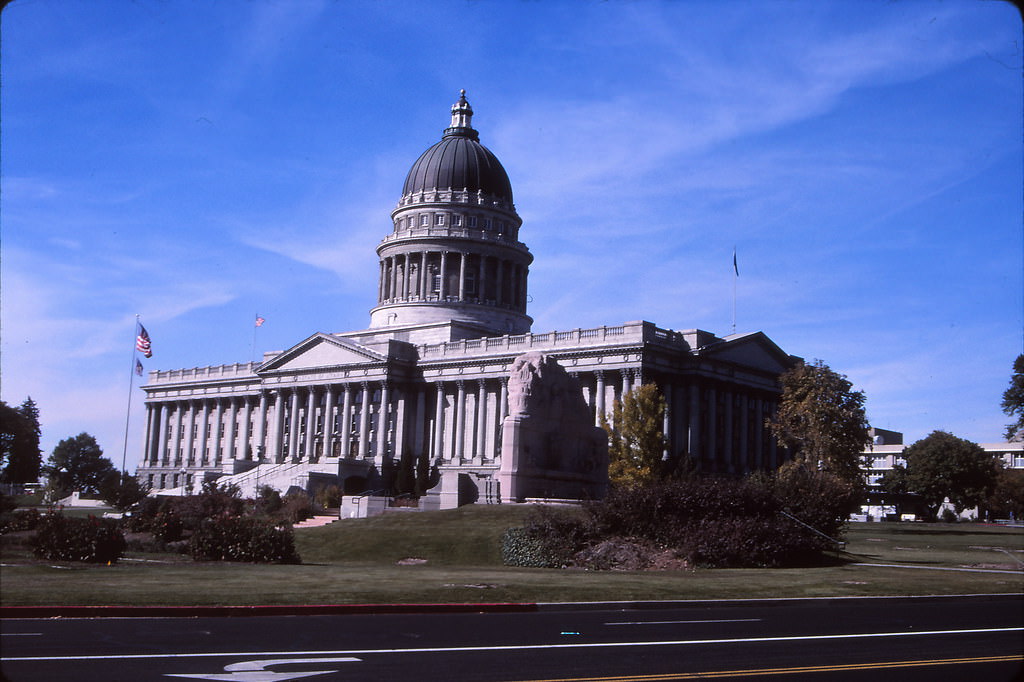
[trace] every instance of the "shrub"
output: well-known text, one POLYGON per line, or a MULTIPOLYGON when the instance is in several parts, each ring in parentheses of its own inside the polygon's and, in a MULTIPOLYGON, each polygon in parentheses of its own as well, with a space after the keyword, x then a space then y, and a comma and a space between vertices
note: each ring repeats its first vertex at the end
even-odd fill
POLYGON ((331 484, 323 487, 318 490, 315 498, 318 505, 323 509, 327 509, 340 507, 341 503, 341 489, 336 485, 331 484))
MULTIPOLYGON (((787 462, 772 475, 755 479, 766 486, 786 512, 823 534, 837 540, 842 536, 850 513, 857 511, 862 499, 862 489, 832 473, 811 468, 800 462, 787 462)), ((822 549, 832 546, 825 538, 817 536, 822 549)))
POLYGON ((271 514, 278 512, 282 508, 283 504, 282 498, 279 491, 267 485, 260 487, 255 503, 256 513, 271 514))
POLYGON ((149 530, 152 532, 155 539, 162 543, 174 542, 182 539, 184 528, 183 524, 179 516, 172 510, 158 512, 149 525, 149 530))
POLYGON ((66 517, 60 514, 50 513, 41 519, 32 542, 34 555, 48 560, 79 561, 98 563, 114 563, 123 555, 125 548, 125 538, 115 521, 108 519, 66 517))
POLYGON ((303 492, 293 492, 287 494, 283 499, 280 513, 284 521, 294 524, 300 522, 313 516, 314 513, 313 504, 309 496, 303 492))
POLYGON ((559 558, 549 551, 549 547, 540 539, 530 534, 524 527, 514 527, 506 530, 502 537, 502 560, 505 565, 536 568, 557 568, 563 565, 559 558))
POLYGON ((278 527, 266 520, 252 517, 237 517, 223 516, 204 521, 200 528, 193 534, 189 546, 189 551, 194 560, 230 561, 266 563, 301 563, 295 548, 293 533, 289 527, 278 527))
POLYGON ((10 532, 32 530, 37 527, 42 517, 39 511, 35 509, 29 509, 27 510, 15 511, 4 513, 0 516, 0 535, 10 532))

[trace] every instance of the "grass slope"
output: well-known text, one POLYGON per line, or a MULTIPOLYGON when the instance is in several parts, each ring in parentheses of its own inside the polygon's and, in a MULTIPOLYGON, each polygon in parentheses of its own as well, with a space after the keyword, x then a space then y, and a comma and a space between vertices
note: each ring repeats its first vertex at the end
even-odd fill
POLYGON ((24 549, 5 547, 0 575, 0 605, 102 604, 121 605, 228 605, 279 604, 598 601, 828 596, 1002 593, 1024 591, 1024 536, 1019 529, 974 525, 854 524, 850 528, 844 561, 829 566, 789 569, 731 569, 676 572, 594 572, 514 568, 501 565, 499 539, 505 528, 520 524, 530 510, 521 506, 472 506, 432 513, 398 513, 296 531, 296 541, 304 565, 290 566, 209 563, 195 564, 176 556, 129 555, 128 560, 114 566, 56 565, 34 562, 24 549), (1003 572, 969 572, 927 569, 967 567, 1003 572), (427 559, 424 564, 398 565, 400 559, 427 559), (889 568, 856 564, 896 564, 917 568, 889 568))

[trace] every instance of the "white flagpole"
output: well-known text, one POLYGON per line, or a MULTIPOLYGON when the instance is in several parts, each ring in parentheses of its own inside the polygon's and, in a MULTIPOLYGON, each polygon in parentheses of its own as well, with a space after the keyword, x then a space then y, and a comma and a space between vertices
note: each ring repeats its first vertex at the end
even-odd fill
POLYGON ((253 336, 250 353, 251 361, 254 362, 256 361, 255 352, 255 344, 258 325, 257 322, 259 318, 258 311, 255 315, 253 323, 253 336))
POLYGON ((132 340, 132 347, 130 368, 129 375, 130 378, 126 414, 122 461, 122 484, 126 471, 126 458, 130 419, 130 414, 136 362, 137 343, 137 339, 140 329, 140 317, 137 313, 136 318, 136 323, 132 340))

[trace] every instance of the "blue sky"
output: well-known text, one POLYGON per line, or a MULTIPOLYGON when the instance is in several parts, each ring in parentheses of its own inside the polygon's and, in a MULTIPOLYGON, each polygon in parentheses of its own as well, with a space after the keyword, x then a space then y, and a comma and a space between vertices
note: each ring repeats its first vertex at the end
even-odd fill
MULTIPOLYGON (((738 249, 737 332, 762 330, 787 352, 828 363, 866 393, 870 421, 916 440, 939 428, 982 443, 998 440, 1007 420, 998 407, 1024 330, 1024 244, 1022 240, 1022 35, 1020 17, 1009 3, 939 1, 857 2, 457 1, 444 2, 219 0, 16 0, 0 14, 2 299, 2 399, 17 405, 29 394, 39 403, 46 455, 60 439, 88 430, 119 465, 123 444, 136 313, 154 339, 146 370, 245 362, 266 350, 285 349, 314 333, 365 329, 377 293, 375 246, 391 228, 390 217, 410 165, 448 126, 450 105, 464 87, 476 113, 473 124, 510 173, 525 241, 535 256, 530 285, 535 332, 645 320, 670 328, 731 332, 733 303, 732 253, 738 249), (256 313, 268 320, 253 340, 256 313)), ((138 460, 145 415, 136 380, 128 444, 129 468, 138 460)))

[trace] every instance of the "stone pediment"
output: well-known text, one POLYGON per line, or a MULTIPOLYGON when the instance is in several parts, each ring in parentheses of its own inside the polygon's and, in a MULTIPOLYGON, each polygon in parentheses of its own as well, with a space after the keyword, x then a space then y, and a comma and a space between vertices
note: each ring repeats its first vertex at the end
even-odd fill
POLYGON ((382 362, 386 361, 386 356, 349 340, 323 333, 317 333, 308 338, 258 367, 257 374, 273 372, 331 367, 382 362))
POLYGON ((700 355, 777 374, 789 369, 801 359, 787 354, 761 331, 747 334, 731 335, 722 340, 701 350, 700 355))

